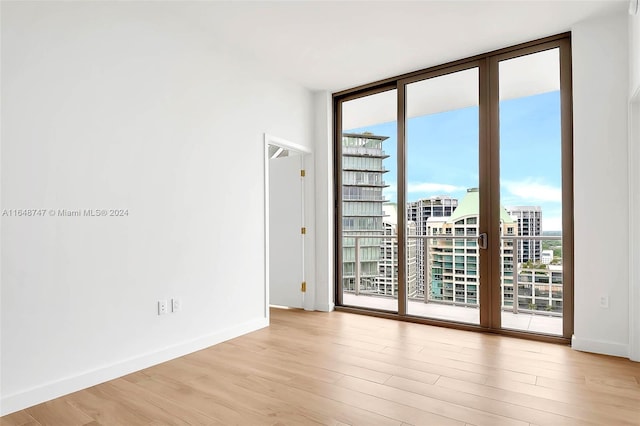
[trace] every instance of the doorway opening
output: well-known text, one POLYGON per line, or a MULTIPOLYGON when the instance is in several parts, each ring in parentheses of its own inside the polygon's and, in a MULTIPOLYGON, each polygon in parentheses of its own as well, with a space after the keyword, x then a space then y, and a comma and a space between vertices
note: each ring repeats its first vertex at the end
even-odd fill
POLYGON ((265 134, 264 138, 265 186, 265 317, 269 317, 269 307, 304 308, 307 289, 305 263, 306 228, 305 213, 305 165, 309 160, 310 151, 302 146, 277 137, 265 134))

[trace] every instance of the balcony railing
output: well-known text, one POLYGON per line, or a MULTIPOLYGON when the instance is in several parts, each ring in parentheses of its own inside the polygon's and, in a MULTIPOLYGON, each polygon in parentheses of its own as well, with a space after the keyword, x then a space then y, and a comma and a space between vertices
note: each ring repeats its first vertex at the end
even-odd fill
POLYGON ((390 200, 387 199, 383 196, 378 196, 356 195, 344 195, 342 199, 344 201, 374 201, 386 203, 390 200))
POLYGON ((378 148, 356 147, 348 146, 342 147, 342 155, 347 156, 351 156, 355 155, 359 156, 364 155, 362 156, 383 157, 388 157, 388 155, 382 150, 378 148))
MULTIPOLYGON (((478 307, 478 253, 466 253, 467 249, 477 247, 477 236, 455 236, 448 234, 429 236, 408 235, 407 259, 409 264, 416 265, 407 271, 409 287, 407 292, 409 300, 422 302, 457 306, 478 307), (456 261, 454 270, 453 255, 464 256, 467 263, 456 261), (455 253, 455 249, 465 249, 463 253, 455 253)), ((513 253, 503 257, 501 268, 502 309, 512 311, 515 315, 519 312, 558 316, 562 316, 562 286, 561 269, 553 270, 541 263, 533 266, 517 262, 519 241, 561 241, 561 236, 501 236, 503 250, 508 245, 513 253), (517 283, 518 291, 513 291, 514 286, 513 281, 517 283), (512 273, 517 269, 517 274, 512 273)), ((350 274, 343 273, 343 277, 352 277, 353 281, 343 282, 343 292, 397 298, 398 275, 389 277, 389 270, 396 271, 398 266, 397 250, 383 252, 382 248, 390 244, 382 245, 377 269, 371 266, 372 259, 362 259, 360 253, 363 239, 372 238, 391 240, 391 245, 397 244, 397 236, 365 235, 344 235, 355 243, 355 256, 350 259, 354 265, 350 274), (366 272, 362 270, 363 264, 368 264, 366 272)))
MULTIPOLYGON (((553 272, 562 272, 549 270, 548 265, 544 269, 530 268, 521 263, 517 263, 517 275, 518 291, 513 293, 513 301, 511 309, 515 315, 520 311, 531 312, 543 312, 548 315, 553 316, 562 316, 562 305, 554 305, 554 302, 562 300, 562 281, 558 282, 553 282, 553 272), (546 304, 542 309, 538 309, 536 298, 545 300, 546 304), (529 302, 526 304, 527 308, 520 308, 520 299, 529 302), (555 289, 557 295, 558 286, 560 290, 560 298, 553 297, 555 289), (544 286, 548 287, 542 291, 538 288, 544 286), (526 280, 533 278, 533 282, 526 280), (552 295, 551 299, 548 294, 552 295)), ((562 241, 562 236, 514 236, 508 235, 500 237, 504 245, 508 240, 512 243, 508 246, 513 248, 513 254, 511 258, 512 269, 519 258, 519 241, 527 242, 534 241, 562 241)))

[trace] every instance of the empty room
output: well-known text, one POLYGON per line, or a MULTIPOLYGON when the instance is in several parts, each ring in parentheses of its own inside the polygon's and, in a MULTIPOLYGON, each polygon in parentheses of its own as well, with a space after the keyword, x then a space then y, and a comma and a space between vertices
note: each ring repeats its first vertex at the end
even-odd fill
POLYGON ((61 425, 640 425, 640 9, 639 0, 260 1, 0 1, 0 425, 61 425))

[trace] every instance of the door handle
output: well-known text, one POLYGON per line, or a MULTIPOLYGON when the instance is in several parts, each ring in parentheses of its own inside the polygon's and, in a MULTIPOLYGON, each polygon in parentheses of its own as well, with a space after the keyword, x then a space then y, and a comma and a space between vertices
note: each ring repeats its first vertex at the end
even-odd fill
POLYGON ((487 248, 488 237, 486 233, 480 233, 477 239, 477 243, 480 249, 486 250, 487 248))

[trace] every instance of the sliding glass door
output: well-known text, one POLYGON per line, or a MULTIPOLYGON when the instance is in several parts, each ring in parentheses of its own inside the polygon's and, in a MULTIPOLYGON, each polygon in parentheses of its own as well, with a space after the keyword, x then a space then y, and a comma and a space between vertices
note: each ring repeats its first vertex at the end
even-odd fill
POLYGON ((339 297, 343 305, 394 312, 398 312, 398 242, 395 207, 397 182, 395 170, 397 160, 396 151, 397 129, 396 119, 397 91, 393 89, 377 92, 345 101, 341 104, 341 130, 339 151, 341 199, 341 227, 340 238, 342 243, 341 258, 337 265, 341 272, 341 289, 339 297))
POLYGON ((474 324, 480 324, 479 298, 480 286, 479 252, 477 241, 479 233, 479 70, 477 65, 454 72, 435 73, 405 85, 406 95, 406 172, 407 246, 416 248, 407 251, 407 315, 474 324))
POLYGON ((500 204, 507 214, 500 233, 501 259, 501 327, 508 329, 562 336, 564 328, 565 271, 570 260, 564 256, 563 243, 568 243, 563 227, 563 211, 571 196, 563 197, 563 179, 570 179, 571 159, 563 158, 561 57, 563 45, 552 44, 535 49, 494 57, 493 65, 498 71, 499 113, 499 132, 500 204))
POLYGON ((335 95, 336 127, 336 193, 338 200, 337 306, 373 310, 407 320, 500 331, 509 334, 533 334, 549 339, 568 339, 572 333, 572 162, 570 41, 567 36, 559 36, 384 81, 377 85, 335 95))

